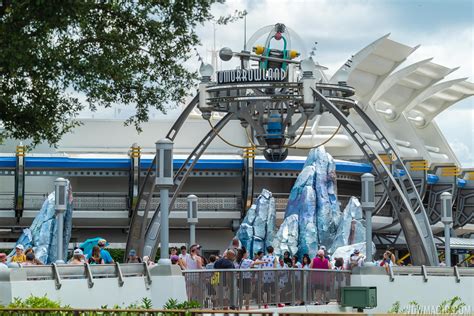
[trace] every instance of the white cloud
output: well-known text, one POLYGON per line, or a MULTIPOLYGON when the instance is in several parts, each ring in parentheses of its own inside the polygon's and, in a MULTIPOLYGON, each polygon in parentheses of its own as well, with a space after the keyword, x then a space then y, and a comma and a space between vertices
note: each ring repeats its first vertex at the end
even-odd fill
POLYGON ((474 154, 472 149, 463 142, 458 139, 454 139, 453 141, 449 142, 449 144, 461 163, 464 167, 474 166, 474 154))

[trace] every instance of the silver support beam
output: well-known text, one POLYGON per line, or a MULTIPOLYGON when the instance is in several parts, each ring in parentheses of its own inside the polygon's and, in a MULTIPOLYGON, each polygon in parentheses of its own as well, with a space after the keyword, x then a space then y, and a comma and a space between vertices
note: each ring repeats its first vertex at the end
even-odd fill
MULTIPOLYGON (((169 209, 172 209, 177 198, 185 182, 191 173, 196 163, 207 148, 217 135, 216 132, 220 132, 225 125, 234 117, 234 113, 227 113, 201 141, 194 149, 180 168, 174 175, 174 184, 171 190, 173 192, 169 204, 169 209)), ((160 224, 160 219, 161 215, 159 211, 160 207, 158 206, 155 210, 154 214, 147 229, 144 242, 145 248, 151 247, 150 256, 152 259, 156 254, 159 242, 160 224)))
POLYGON ((326 98, 317 90, 313 90, 314 94, 316 100, 322 103, 327 110, 334 115, 350 135, 374 167, 374 170, 382 180, 389 195, 390 202, 394 205, 410 251, 413 259, 413 263, 417 265, 427 265, 434 266, 438 265, 438 261, 437 254, 431 230, 419 196, 403 164, 388 140, 384 136, 381 132, 362 110, 356 106, 354 108, 367 124, 392 159, 397 163, 397 167, 405 171, 405 176, 399 176, 399 182, 394 177, 391 171, 377 153, 370 145, 357 129, 353 123, 330 101, 326 98), (413 202, 417 203, 425 219, 421 221, 424 228, 420 227, 419 220, 415 215, 414 211, 413 202), (404 182, 408 182, 410 190, 408 192, 404 182))
POLYGON ((23 214, 24 207, 25 189, 25 154, 26 150, 24 146, 20 143, 20 145, 16 147, 16 156, 15 179, 15 198, 14 202, 15 210, 15 215, 17 223, 19 223, 21 218, 23 214))
MULTIPOLYGON (((135 249, 139 257, 143 256, 142 252, 143 238, 142 227, 146 227, 147 217, 138 214, 141 201, 145 198, 144 192, 147 185, 150 186, 147 197, 151 197, 155 189, 153 183, 155 179, 151 175, 155 168, 156 160, 156 154, 147 171, 143 182, 140 188, 135 207, 132 212, 127 239, 127 244, 126 246, 125 257, 131 249, 135 249)), ((189 115, 199 102, 199 95, 198 93, 186 107, 175 122, 167 134, 166 138, 173 141, 189 115)), ((147 210, 143 214, 147 214, 151 203, 147 203, 147 210)))

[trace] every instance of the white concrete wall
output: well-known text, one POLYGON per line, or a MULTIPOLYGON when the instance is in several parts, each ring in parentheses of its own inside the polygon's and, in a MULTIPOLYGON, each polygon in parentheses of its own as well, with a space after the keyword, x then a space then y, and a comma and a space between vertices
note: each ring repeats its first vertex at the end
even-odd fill
POLYGON ((0 281, 0 305, 7 305, 16 297, 24 299, 31 295, 38 296, 42 296, 46 295, 51 300, 58 301, 63 305, 69 305, 75 308, 99 308, 106 305, 110 308, 117 304, 123 307, 136 303, 140 304, 144 296, 152 300, 153 308, 162 308, 168 299, 171 298, 177 299, 180 303, 187 300, 184 277, 180 275, 173 275, 171 276, 152 276, 152 284, 147 288, 144 277, 130 277, 124 278, 125 283, 122 288, 118 286, 118 280, 115 278, 102 278, 94 279, 94 286, 91 288, 88 287, 87 279, 72 279, 62 280, 62 285, 59 291, 56 289, 54 280, 20 281, 0 281))
POLYGON ((443 301, 459 295, 463 302, 470 306, 471 312, 474 312, 474 277, 462 277, 460 283, 456 283, 455 276, 428 276, 428 281, 424 283, 423 276, 419 275, 396 275, 394 281, 390 282, 388 275, 359 275, 353 274, 351 277, 351 286, 373 286, 377 287, 377 308, 370 310, 366 310, 366 312, 385 313, 389 311, 395 301, 399 301, 402 307, 407 306, 411 301, 415 301, 422 306, 435 308, 443 301))

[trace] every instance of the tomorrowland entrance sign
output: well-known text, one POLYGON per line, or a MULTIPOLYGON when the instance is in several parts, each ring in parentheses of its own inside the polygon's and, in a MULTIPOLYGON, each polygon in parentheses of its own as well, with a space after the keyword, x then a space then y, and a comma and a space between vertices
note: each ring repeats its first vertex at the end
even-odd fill
POLYGON ((279 82, 284 81, 287 77, 287 73, 284 69, 274 68, 268 69, 240 69, 220 71, 216 72, 217 82, 218 84, 235 83, 263 82, 279 82))

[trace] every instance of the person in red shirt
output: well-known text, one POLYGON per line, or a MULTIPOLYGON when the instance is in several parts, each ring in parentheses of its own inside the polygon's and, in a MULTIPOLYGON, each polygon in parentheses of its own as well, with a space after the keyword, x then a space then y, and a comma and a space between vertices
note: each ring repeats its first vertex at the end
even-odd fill
MULTIPOLYGON (((329 287, 329 273, 321 271, 311 271, 312 276, 311 281, 312 279, 312 286, 316 291, 316 304, 324 304, 327 302, 326 297, 326 292, 329 287)), ((317 252, 317 256, 312 260, 311 269, 325 270, 329 270, 332 268, 330 262, 325 256, 324 250, 321 249, 317 252)))

